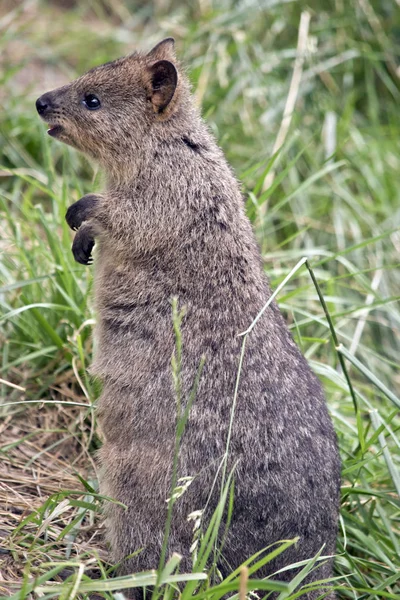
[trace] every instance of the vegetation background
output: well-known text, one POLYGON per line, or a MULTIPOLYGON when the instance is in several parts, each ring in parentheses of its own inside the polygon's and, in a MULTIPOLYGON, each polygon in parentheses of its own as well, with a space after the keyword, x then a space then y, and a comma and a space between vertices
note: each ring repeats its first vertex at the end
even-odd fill
MULTIPOLYGON (((70 250, 72 236, 63 219, 68 205, 101 186, 101 178, 77 152, 49 138, 33 104, 39 94, 63 84, 93 66, 138 49, 149 49, 163 37, 172 35, 185 62, 202 112, 242 182, 249 213, 256 229, 267 273, 275 290, 304 256, 318 284, 317 288, 304 264, 284 283, 277 298, 298 343, 323 382, 343 457, 342 517, 335 565, 339 598, 400 598, 399 408, 400 318, 399 301, 400 199, 400 0, 316 0, 308 2, 285 0, 161 0, 150 2, 113 0, 1 1, 0 6, 0 337, 1 359, 0 524, 1 594, 15 597, 86 597, 92 591, 111 599, 113 590, 133 584, 113 581, 103 545, 93 455, 100 442, 93 409, 97 389, 86 373, 92 350, 91 270, 74 263, 70 250)), ((178 578, 174 561, 161 572, 135 578, 136 584, 163 583, 160 592, 169 599, 178 578)), ((197 598, 220 598, 228 589, 197 574, 197 598)), ((279 599, 298 597, 288 586, 281 588, 279 599)), ((239 574, 232 575, 229 589, 238 590, 239 574)), ((188 582, 182 596, 188 598, 193 591, 188 582)))

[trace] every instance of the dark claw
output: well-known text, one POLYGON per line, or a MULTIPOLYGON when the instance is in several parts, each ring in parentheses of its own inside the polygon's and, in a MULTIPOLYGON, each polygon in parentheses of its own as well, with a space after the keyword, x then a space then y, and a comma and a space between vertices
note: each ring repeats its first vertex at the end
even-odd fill
POLYGON ((82 205, 79 205, 80 200, 70 206, 67 211, 66 216, 66 220, 69 226, 72 230, 77 231, 83 221, 83 214, 82 205))
POLYGON ((91 253, 94 246, 95 241, 86 228, 82 228, 76 234, 73 242, 72 249, 75 261, 79 263, 84 265, 88 265, 92 264, 93 260, 91 253))
POLYGON ((84 221, 89 220, 93 215, 96 206, 100 198, 94 194, 87 194, 69 207, 65 216, 67 223, 72 230, 77 231, 80 227, 84 221))

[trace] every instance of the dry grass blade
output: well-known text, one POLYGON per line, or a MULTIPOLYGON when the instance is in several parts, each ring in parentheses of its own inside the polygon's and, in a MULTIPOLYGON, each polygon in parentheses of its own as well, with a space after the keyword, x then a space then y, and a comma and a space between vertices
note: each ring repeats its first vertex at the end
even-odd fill
MULTIPOLYGON (((272 154, 277 153, 284 143, 289 130, 296 102, 301 81, 305 56, 307 45, 309 27, 311 16, 309 12, 305 11, 301 13, 299 28, 296 57, 293 70, 292 77, 284 110, 282 121, 272 150, 272 154)), ((263 191, 267 190, 272 184, 276 173, 271 169, 266 176, 263 185, 263 191)), ((265 217, 265 212, 267 208, 267 204, 262 205, 262 212, 261 217, 265 217)))

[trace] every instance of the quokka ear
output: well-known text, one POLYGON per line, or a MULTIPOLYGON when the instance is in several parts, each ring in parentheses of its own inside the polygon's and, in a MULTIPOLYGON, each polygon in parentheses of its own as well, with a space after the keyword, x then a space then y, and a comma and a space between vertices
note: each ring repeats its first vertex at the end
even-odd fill
POLYGON ((175 59, 175 52, 174 48, 175 46, 175 41, 173 37, 169 37, 161 41, 148 52, 147 57, 151 59, 157 60, 166 59, 175 59))
POLYGON ((176 68, 170 61, 164 60, 160 60, 149 67, 151 80, 151 100, 155 112, 160 113, 165 110, 173 98, 178 82, 178 74, 176 68))

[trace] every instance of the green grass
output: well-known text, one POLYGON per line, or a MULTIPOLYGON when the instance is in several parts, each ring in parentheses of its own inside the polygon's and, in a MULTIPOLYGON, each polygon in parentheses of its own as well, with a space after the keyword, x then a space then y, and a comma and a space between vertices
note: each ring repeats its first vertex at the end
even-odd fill
MULTIPOLYGON (((322 0, 312 2, 200 1, 185 4, 174 0, 154 3, 82 0, 71 10, 61 9, 58 2, 25 2, 0 6, 0 95, 2 107, 0 130, 0 321, 2 425, 0 488, 0 528, 13 534, 5 543, 5 584, 0 584, 0 594, 10 589, 15 598, 25 598, 34 589, 46 597, 87 597, 94 589, 108 597, 125 583, 111 578, 98 528, 99 499, 91 467, 92 455, 100 443, 92 408, 98 390, 85 371, 90 363, 92 326, 91 271, 74 263, 70 250, 72 238, 63 218, 67 207, 85 193, 102 187, 100 177, 80 155, 50 139, 35 113, 34 101, 40 93, 62 84, 88 68, 138 48, 148 48, 164 36, 173 35, 186 64, 203 113, 240 178, 273 289, 282 284, 277 298, 298 344, 322 380, 338 436, 343 463, 341 528, 335 565, 340 598, 357 599, 400 597, 400 475, 399 471, 400 251, 400 119, 400 13, 397 2, 322 0), (290 87, 301 11, 307 7, 311 15, 307 49, 294 112, 283 147, 271 158, 290 87), (308 259, 283 282, 303 257, 308 259), (100 579, 90 581, 91 568, 100 579), (10 504, 21 511, 10 514, 10 504)), ((178 579, 186 580, 182 597, 216 598, 239 587, 239 572, 223 583, 201 575, 206 553, 211 552, 223 505, 217 509, 213 526, 199 542, 198 570, 193 574, 177 575, 178 557, 157 572, 137 576, 138 585, 162 584, 159 594, 171 598, 178 579)), ((284 586, 279 599, 297 597, 293 590, 284 586)), ((230 504, 229 484, 222 501, 230 504)), ((250 568, 250 581, 258 575, 250 568)))

